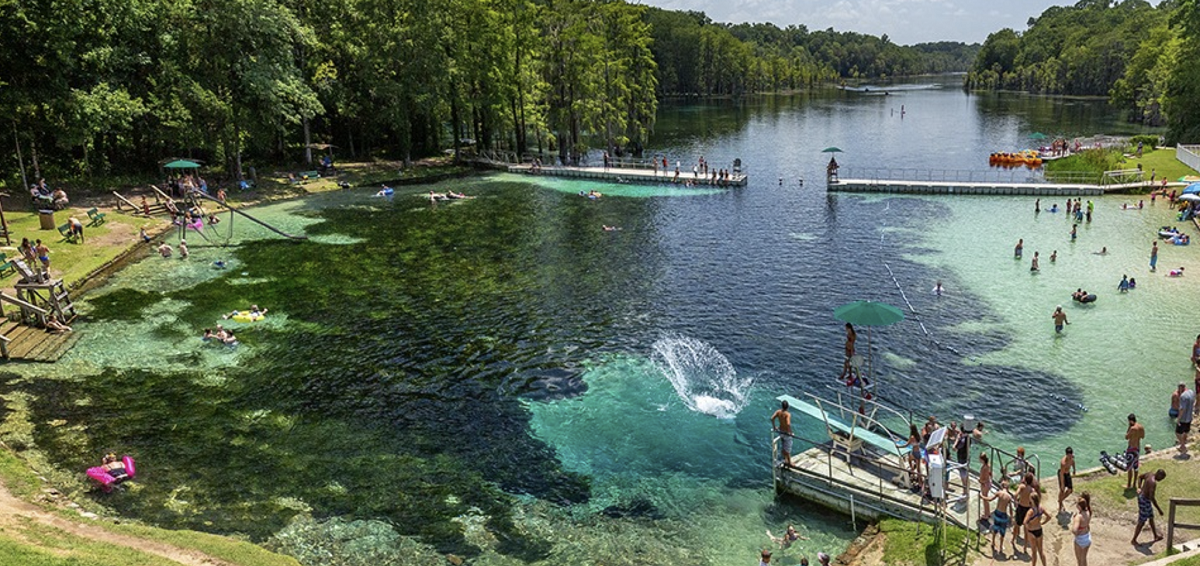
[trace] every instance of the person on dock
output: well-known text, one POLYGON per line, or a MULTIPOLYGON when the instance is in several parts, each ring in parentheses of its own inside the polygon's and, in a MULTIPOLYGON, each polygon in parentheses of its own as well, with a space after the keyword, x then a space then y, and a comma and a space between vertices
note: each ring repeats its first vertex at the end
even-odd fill
POLYGON ((791 419, 788 402, 785 400, 781 402, 781 408, 772 414, 770 419, 774 429, 780 436, 782 463, 783 467, 791 467, 792 434, 791 419))
POLYGON ((906 443, 899 446, 898 450, 902 451, 908 448, 909 452, 908 463, 911 476, 910 481, 911 485, 916 492, 920 493, 923 486, 923 479, 921 467, 923 462, 922 449, 923 444, 921 439, 921 435, 915 425, 910 425, 910 433, 906 443))
POLYGON ((69 326, 58 320, 58 318, 52 314, 47 317, 45 325, 48 331, 55 334, 59 334, 72 331, 73 329, 69 326))
POLYGON ((855 354, 855 343, 858 336, 851 323, 846 322, 845 327, 846 331, 845 348, 845 359, 842 373, 839 378, 843 380, 849 378, 852 372, 852 359, 855 354))
MULTIPOLYGON (((1010 521, 1010 515, 1012 504, 1012 496, 1009 490, 1009 482, 1007 478, 1001 478, 999 490, 992 494, 980 497, 985 501, 985 506, 992 501, 995 501, 995 509, 990 513, 991 523, 991 544, 993 555, 999 552, 1003 555, 1003 544, 1010 521), (1000 545, 998 552, 996 545, 996 537, 998 533, 1000 545)), ((1015 541, 1015 531, 1011 542, 1013 553, 1016 554, 1015 541)))
POLYGON ((1081 493, 1076 503, 1078 512, 1072 517, 1070 531, 1074 536, 1074 550, 1076 558, 1077 566, 1087 566, 1087 555, 1091 544, 1090 527, 1090 521, 1092 513, 1091 506, 1091 494, 1086 491, 1081 493))
POLYGON ((1023 239, 1019 239, 1014 249, 1014 259, 1022 259, 1023 251, 1023 239))
POLYGON ((1026 540, 1030 549, 1031 566, 1037 566, 1040 562, 1044 565, 1048 564, 1044 551, 1044 531, 1043 526, 1052 520, 1040 504, 1040 494, 1035 490, 1030 496, 1031 503, 1030 508, 1023 525, 1026 533, 1026 540))
POLYGON ((780 537, 775 537, 768 528, 766 533, 772 542, 777 543, 782 551, 788 548, 794 543, 800 540, 808 540, 808 538, 798 534, 793 524, 789 524, 786 529, 785 533, 780 537))
POLYGON ((1127 418, 1128 422, 1127 431, 1125 437, 1127 441, 1127 447, 1125 453, 1128 464, 1127 471, 1127 489, 1135 488, 1136 473, 1140 466, 1140 457, 1141 443, 1145 436, 1145 431, 1142 425, 1137 422, 1137 418, 1134 413, 1130 413, 1127 418))
POLYGON ((1196 401, 1196 392, 1193 390, 1187 390, 1185 385, 1181 383, 1179 388, 1184 389, 1180 392, 1178 413, 1175 430, 1180 454, 1187 454, 1188 449, 1187 444, 1190 431, 1194 416, 1196 401))
POLYGON ((1156 508, 1160 516, 1164 514, 1156 499, 1157 484, 1166 478, 1166 472, 1160 468, 1152 474, 1148 473, 1141 475, 1138 479, 1138 518, 1131 544, 1135 546, 1140 546, 1137 540, 1147 520, 1149 522, 1154 539, 1150 544, 1160 542, 1163 538, 1157 530, 1154 518, 1154 512, 1156 508))
POLYGON ((1056 334, 1061 334, 1064 326, 1070 324, 1067 315, 1063 310, 1062 306, 1058 305, 1051 318, 1054 320, 1056 334))
POLYGON ((1058 472, 1059 487, 1058 504, 1056 515, 1061 513, 1063 501, 1073 493, 1073 476, 1076 472, 1076 466, 1072 448, 1068 446, 1065 450, 1065 454, 1060 461, 1060 466, 1058 472))
POLYGON ((1150 256, 1150 271, 1153 272, 1156 270, 1156 266, 1158 258, 1158 246, 1157 241, 1153 241, 1150 256))

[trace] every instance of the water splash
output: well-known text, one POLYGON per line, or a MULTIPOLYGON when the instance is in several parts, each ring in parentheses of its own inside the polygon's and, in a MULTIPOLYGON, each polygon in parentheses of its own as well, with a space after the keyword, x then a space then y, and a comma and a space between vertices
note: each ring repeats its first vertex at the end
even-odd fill
POLYGON ((734 418, 746 405, 753 378, 740 378, 726 357, 710 345, 697 339, 679 335, 669 335, 653 343, 651 361, 656 367, 671 383, 680 399, 690 410, 724 419, 734 418))

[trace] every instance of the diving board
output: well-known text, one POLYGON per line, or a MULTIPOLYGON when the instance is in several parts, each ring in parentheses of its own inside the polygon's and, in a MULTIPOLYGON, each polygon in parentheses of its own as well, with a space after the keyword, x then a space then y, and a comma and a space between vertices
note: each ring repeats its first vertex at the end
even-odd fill
POLYGON ((858 439, 882 450, 888 454, 900 454, 895 442, 865 428, 861 426, 855 426, 846 423, 834 415, 830 414, 822 408, 789 395, 779 395, 776 400, 788 402, 790 408, 794 408, 800 412, 824 422, 831 433, 835 430, 848 435, 850 439, 858 439))

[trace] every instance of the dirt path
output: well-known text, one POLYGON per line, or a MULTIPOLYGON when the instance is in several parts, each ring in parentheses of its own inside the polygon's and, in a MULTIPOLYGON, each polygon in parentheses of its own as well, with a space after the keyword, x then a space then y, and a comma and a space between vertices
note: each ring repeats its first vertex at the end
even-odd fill
POLYGON ((21 524, 26 521, 32 521, 64 531, 76 536, 92 540, 125 547, 164 558, 188 566, 234 566, 227 562, 207 555, 195 550, 181 548, 169 544, 111 532, 94 525, 68 519, 47 511, 33 504, 21 500, 13 496, 4 485, 0 482, 0 529, 19 537, 21 524))

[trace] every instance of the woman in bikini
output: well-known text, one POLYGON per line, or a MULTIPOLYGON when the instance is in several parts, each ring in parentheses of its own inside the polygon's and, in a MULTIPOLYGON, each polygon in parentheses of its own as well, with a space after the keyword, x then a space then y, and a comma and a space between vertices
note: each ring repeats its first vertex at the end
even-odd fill
POLYGON ((1078 511, 1072 519, 1070 531, 1075 535, 1074 544, 1074 550, 1078 566, 1087 566, 1087 554, 1091 544, 1090 529, 1091 510, 1090 501, 1090 493, 1085 491, 1081 493, 1077 501, 1077 507, 1078 511))
POLYGON ((1042 565, 1047 564, 1043 548, 1043 525, 1050 521, 1050 517, 1040 505, 1040 495, 1036 490, 1030 495, 1032 504, 1024 522, 1026 538, 1030 548, 1031 566, 1038 566, 1040 555, 1042 565))

